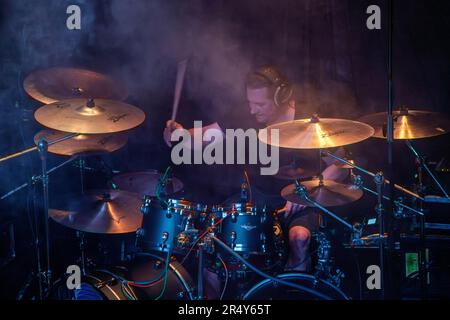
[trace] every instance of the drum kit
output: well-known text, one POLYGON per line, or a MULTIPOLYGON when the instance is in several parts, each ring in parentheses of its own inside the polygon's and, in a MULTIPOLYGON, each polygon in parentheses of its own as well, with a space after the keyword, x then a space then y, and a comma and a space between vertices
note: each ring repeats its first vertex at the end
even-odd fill
MULTIPOLYGON (((32 151, 39 151, 42 167, 42 175, 33 177, 33 183, 39 182, 43 185, 45 255, 46 267, 36 266, 41 298, 61 298, 65 279, 53 280, 50 255, 49 219, 80 234, 115 235, 132 235, 133 247, 126 266, 90 265, 81 244, 82 286, 65 297, 72 299, 134 300, 139 299, 204 299, 203 277, 206 268, 218 274, 225 283, 224 292, 229 279, 252 279, 235 298, 245 299, 349 299, 339 287, 339 275, 330 268, 329 242, 320 232, 316 234, 319 258, 314 275, 284 272, 285 243, 278 218, 279 211, 266 206, 256 206, 248 201, 248 183, 243 186, 240 200, 228 205, 206 205, 192 202, 176 195, 184 188, 182 181, 172 176, 168 170, 163 174, 155 170, 120 173, 111 178, 112 189, 82 191, 81 195, 65 195, 59 207, 49 207, 48 174, 76 158, 115 152, 126 145, 130 131, 145 122, 145 114, 141 109, 123 102, 128 94, 123 85, 107 76, 93 71, 68 68, 54 68, 31 73, 24 82, 25 91, 36 100, 45 104, 34 112, 35 120, 46 128, 34 136, 35 146, 0 159, 0 163, 32 151), (47 153, 72 157, 57 167, 47 170, 47 153), (186 262, 190 259, 197 268, 197 285, 187 270, 186 262)), ((319 158, 331 157, 339 167, 352 171, 352 183, 340 183, 322 178, 320 159, 318 175, 304 180, 307 170, 293 166, 284 167, 275 178, 294 181, 281 190, 281 197, 290 202, 314 208, 345 226, 355 235, 355 243, 359 241, 361 230, 350 224, 329 209, 358 201, 366 191, 378 198, 377 213, 382 214, 383 200, 390 200, 382 191, 383 184, 392 183, 380 173, 373 173, 327 150, 358 143, 372 137, 385 138, 387 113, 378 113, 363 117, 358 121, 313 117, 271 125, 266 130, 279 130, 279 141, 275 144, 270 141, 270 134, 259 136, 260 140, 271 145, 298 150, 313 149, 319 151, 319 158), (359 171, 374 178, 377 189, 371 191, 353 171, 359 171)), ((394 113, 394 140, 405 140, 414 155, 443 192, 446 199, 450 198, 412 144, 412 140, 437 136, 450 132, 450 121, 439 113, 402 108, 394 113)), ((394 188, 422 202, 425 196, 393 183, 394 188)), ((398 207, 423 216, 420 207, 409 206, 400 201, 395 201, 398 207)), ((25 184, 2 196, 3 199, 24 188, 25 184)), ((36 248, 38 257, 41 248, 36 248)))

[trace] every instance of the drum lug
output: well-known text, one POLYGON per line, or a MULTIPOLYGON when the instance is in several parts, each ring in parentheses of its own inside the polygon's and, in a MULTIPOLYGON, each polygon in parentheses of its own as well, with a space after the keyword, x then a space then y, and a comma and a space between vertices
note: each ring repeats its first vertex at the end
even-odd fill
POLYGON ((162 233, 162 243, 160 245, 161 250, 163 250, 168 247, 167 246, 166 244, 169 238, 169 233, 165 231, 165 232, 162 233))
POLYGON ((234 250, 236 246, 237 233, 234 231, 232 231, 231 234, 231 242, 230 247, 234 250))
POLYGON ((145 230, 142 228, 138 228, 136 231, 136 236, 139 238, 144 236, 145 234, 145 230))
POLYGON ((140 210, 143 215, 145 215, 149 214, 150 210, 150 206, 152 202, 152 200, 150 196, 144 196, 143 199, 142 204, 140 210))

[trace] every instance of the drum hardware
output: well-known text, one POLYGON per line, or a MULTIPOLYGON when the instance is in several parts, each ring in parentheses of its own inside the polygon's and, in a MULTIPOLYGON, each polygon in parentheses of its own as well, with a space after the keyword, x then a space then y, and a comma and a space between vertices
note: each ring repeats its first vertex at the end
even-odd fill
POLYGON ((273 277, 250 264, 247 260, 243 258, 223 242, 218 238, 214 236, 209 235, 214 241, 216 243, 228 253, 235 257, 248 267, 251 270, 255 272, 261 276, 274 282, 306 292, 312 294, 312 295, 321 299, 329 300, 332 299, 328 296, 310 289, 310 288, 304 286, 289 282, 279 278, 273 277))
MULTIPOLYGON (((34 151, 39 151, 39 147, 37 144, 36 146, 30 147, 25 149, 6 156, 0 158, 0 163, 20 156, 34 151)), ((64 141, 70 139, 79 135, 78 133, 67 133, 67 135, 59 139, 49 142, 47 142, 47 147, 64 141)))
MULTIPOLYGON (((315 179, 301 182, 301 185, 304 187, 308 194, 310 199, 313 200, 323 206, 328 207, 339 206, 359 200, 363 196, 363 192, 359 189, 351 185, 344 184, 335 182, 331 180, 323 180, 323 176, 319 176, 319 179, 315 179)), ((314 206, 313 203, 303 198, 299 192, 300 181, 296 180, 296 183, 289 185, 282 189, 281 196, 286 200, 307 206, 314 206)))
MULTIPOLYGON (((24 183, 21 185, 13 189, 0 197, 0 200, 3 200, 14 194, 19 191, 31 185, 34 185, 39 182, 42 181, 42 175, 34 175, 30 178, 29 182, 24 183)), ((49 175, 58 169, 78 159, 78 156, 74 156, 69 159, 54 167, 48 170, 47 173, 49 175)))
POLYGON ((124 173, 114 176, 111 180, 119 189, 137 193, 143 196, 145 195, 150 196, 156 196, 157 192, 162 196, 169 196, 175 194, 183 189, 183 183, 178 179, 169 175, 169 173, 162 174, 155 170, 147 170, 147 171, 124 173))
MULTIPOLYGON (((374 178, 376 174, 373 173, 367 170, 340 157, 335 155, 332 153, 328 151, 324 150, 322 150, 322 152, 331 157, 356 169, 361 172, 374 178)), ((401 186, 397 184, 393 184, 393 187, 398 190, 411 196, 412 197, 422 201, 425 199, 424 198, 420 196, 420 195, 401 186)), ((387 179, 385 179, 384 183, 390 184, 391 182, 387 179)))
MULTIPOLYGON (((48 151, 53 154, 65 156, 82 155, 97 155, 116 151, 125 146, 128 141, 128 134, 124 133, 113 133, 111 134, 92 134, 94 135, 81 134, 77 136, 54 145, 50 146, 48 151)), ((36 144, 43 138, 50 142, 66 136, 68 132, 64 132, 55 130, 41 130, 33 137, 36 144)))
POLYGON ((77 231, 76 234, 80 241, 79 247, 81 255, 80 259, 81 261, 81 270, 83 275, 86 275, 86 252, 86 244, 84 234, 83 232, 77 231))
POLYGON ((450 200, 450 197, 437 178, 430 169, 422 155, 421 156, 417 150, 418 149, 415 149, 410 140, 406 140, 405 142, 410 151, 412 152, 416 159, 419 165, 418 166, 419 174, 418 172, 419 180, 419 184, 422 185, 422 173, 421 168, 424 168, 429 175, 432 179, 435 184, 441 191, 448 200, 450 200))
POLYGON ((308 203, 310 203, 310 205, 319 209, 325 213, 345 226, 353 232, 357 232, 352 225, 347 222, 314 200, 310 198, 309 194, 308 193, 307 188, 297 181, 296 180, 295 186, 296 184, 294 193, 300 197, 302 199, 308 203))

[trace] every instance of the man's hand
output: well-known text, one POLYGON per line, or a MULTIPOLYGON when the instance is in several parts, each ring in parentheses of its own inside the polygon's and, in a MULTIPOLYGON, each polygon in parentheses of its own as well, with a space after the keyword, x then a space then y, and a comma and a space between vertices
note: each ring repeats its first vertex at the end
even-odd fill
POLYGON ((163 133, 164 140, 169 147, 173 146, 172 145, 171 140, 171 136, 174 131, 178 129, 183 129, 183 126, 175 121, 173 120, 169 120, 166 122, 166 126, 163 133))

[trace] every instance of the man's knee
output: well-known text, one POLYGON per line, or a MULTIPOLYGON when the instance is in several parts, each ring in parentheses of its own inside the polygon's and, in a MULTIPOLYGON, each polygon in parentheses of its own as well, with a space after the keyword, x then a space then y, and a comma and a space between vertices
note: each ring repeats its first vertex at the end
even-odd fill
POLYGON ((292 242, 301 243, 305 245, 306 245, 310 242, 311 235, 310 231, 306 228, 301 226, 295 226, 289 229, 289 241, 292 242))

